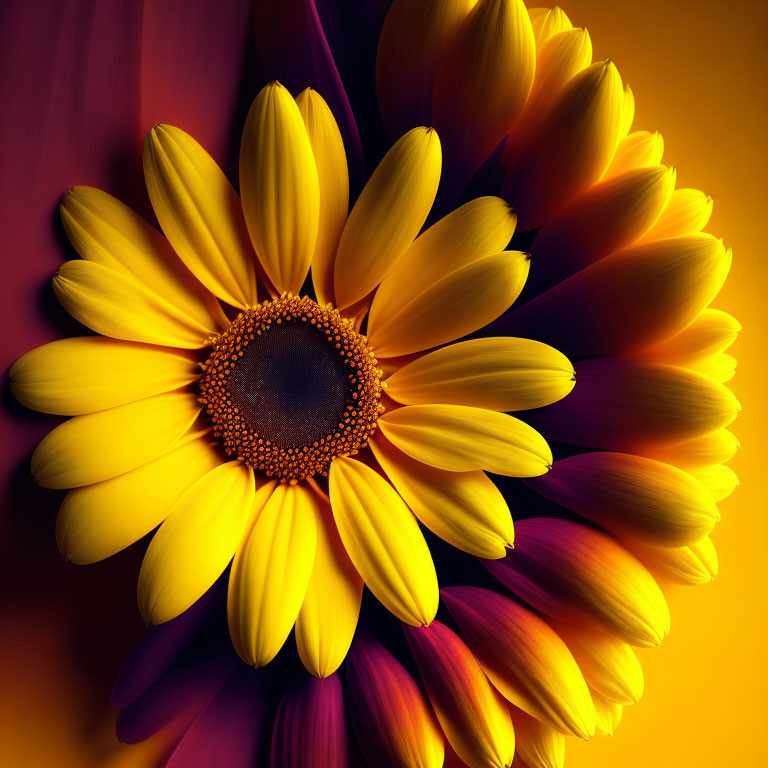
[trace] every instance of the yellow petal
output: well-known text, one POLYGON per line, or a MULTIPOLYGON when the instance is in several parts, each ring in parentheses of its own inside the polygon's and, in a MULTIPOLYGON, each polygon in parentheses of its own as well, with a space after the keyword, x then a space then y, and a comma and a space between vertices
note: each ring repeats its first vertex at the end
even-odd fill
POLYGON ((731 460, 740 446, 739 442, 735 435, 726 429, 717 429, 690 440, 668 446, 661 446, 649 448, 643 454, 667 463, 682 467, 696 466, 712 464, 724 464, 731 460))
POLYGON ((647 348, 640 353, 644 358, 672 364, 683 365, 726 350, 737 338, 742 326, 734 317, 723 311, 707 307, 688 325, 674 336, 659 344, 647 348))
POLYGON ((371 308, 371 317, 375 324, 379 316, 397 310, 402 302, 413 299, 446 275, 479 259, 502 251, 509 243, 515 231, 516 213, 501 197, 485 196, 468 202, 438 221, 415 240, 396 263, 377 289, 371 308))
POLYGON ((150 199, 159 223, 170 243, 193 274, 214 294, 228 303, 242 308, 257 303, 255 267, 245 231, 240 201, 234 189, 214 160, 193 138, 180 129, 170 125, 156 125, 145 137, 143 156, 145 178, 150 199))
POLYGON ((376 458, 399 493, 423 525, 452 545, 475 556, 486 558, 497 558, 505 556, 507 546, 511 547, 514 539, 513 523, 505 498, 483 471, 459 472, 447 472, 415 461, 397 449, 378 433, 369 444, 376 458))
POLYGON ((393 613, 404 622, 414 625, 428 624, 434 619, 439 600, 436 574, 428 547, 415 519, 405 504, 389 483, 371 468, 350 458, 341 458, 332 461, 329 482, 332 510, 341 539, 349 556, 371 592, 393 613))
POLYGON ((709 537, 705 537, 700 541, 687 547, 675 548, 652 547, 635 542, 631 545, 633 554, 658 578, 662 578, 681 585, 699 585, 709 583, 718 574, 718 559, 716 551, 709 537))
POLYGON ((548 112, 520 146, 507 171, 502 193, 518 211, 522 227, 526 229, 542 224, 574 196, 598 180, 604 173, 614 155, 624 127, 625 96, 619 73, 610 61, 594 63, 580 72, 564 87, 548 112))
POLYGON ((626 137, 631 129, 635 113, 635 103, 634 94, 632 90, 629 86, 625 86, 624 93, 624 98, 622 124, 619 132, 620 138, 626 137))
POLYGON ((316 506, 317 546, 312 573, 295 627, 297 647, 301 659, 308 671, 317 677, 326 677, 334 673, 346 656, 356 629, 362 595, 363 581, 349 558, 337 532, 330 507, 323 503, 316 506))
POLYGON ((663 138, 659 132, 652 133, 644 130, 630 133, 622 139, 617 148, 614 158, 605 174, 605 179, 632 169, 660 164, 663 156, 664 146, 663 138))
POLYGON ((565 738, 562 733, 530 716, 516 707, 510 707, 510 713, 515 732, 516 746, 516 755, 520 757, 528 768, 563 768, 565 756, 565 738))
POLYGON ((595 692, 592 692, 593 701, 597 718, 596 723, 596 734, 612 736, 621 721, 623 710, 622 705, 605 699, 595 692))
POLYGON ((311 89, 306 89, 298 95, 296 102, 306 126, 317 169, 319 186, 319 213, 318 234, 311 263, 312 279, 318 301, 324 303, 333 301, 333 272, 336 251, 347 216, 349 201, 349 182, 346 156, 341 135, 331 111, 321 96, 311 89))
POLYGON ((56 523, 56 539, 60 551, 67 560, 80 564, 93 563, 111 556, 143 537, 163 521, 179 497, 201 478, 221 462, 219 454, 206 437, 202 437, 183 443, 154 460, 134 470, 102 482, 74 489, 67 494, 61 506, 56 523))
POLYGON ((529 256, 519 251, 505 251, 500 253, 480 258, 447 274, 416 296, 403 298, 399 306, 369 316, 368 335, 376 354, 385 357, 399 356, 439 345, 478 330, 498 317, 511 306, 522 290, 529 271, 529 256))
POLYGON ((62 265, 53 279, 54 292, 62 305, 75 319, 100 334, 118 339, 191 349, 202 348, 211 334, 210 328, 202 325, 160 295, 148 289, 136 279, 98 263, 84 260, 71 260, 62 265))
POLYGON ((444 144, 446 157, 450 159, 450 173, 458 192, 507 134, 521 113, 532 86, 536 62, 535 42, 531 23, 522 0, 480 0, 467 17, 444 55, 436 76, 432 106, 433 122, 444 144))
POLYGON ((42 412, 66 415, 76 415, 95 412, 180 388, 196 380, 199 374, 199 367, 192 358, 164 348, 142 345, 99 337, 80 337, 55 341, 32 350, 14 363, 9 372, 10 388, 15 398, 25 406, 42 412))
POLYGON ((333 272, 337 305, 342 308, 350 306, 366 296, 379 284, 403 254, 421 229, 433 203, 440 178, 441 166, 441 147, 437 133, 432 128, 414 128, 397 141, 387 153, 371 176, 355 204, 343 231, 333 272))
POLYGON ((624 705, 629 705, 640 700, 644 686, 644 678, 641 665, 630 645, 615 637, 577 624, 555 623, 551 625, 565 642, 573 655, 589 687, 605 699, 624 705))
POLYGON ((709 356, 692 363, 688 366, 716 382, 721 383, 725 383, 731 380, 735 376, 738 363, 737 359, 731 355, 726 353, 721 353, 709 356))
POLYGON ((447 47, 451 43, 463 21, 477 0, 449 0, 436 4, 428 0, 395 0, 387 14, 379 39, 376 66, 376 84, 380 111, 389 138, 396 138, 412 127, 431 124, 432 93, 436 74, 447 47))
POLYGON ((740 483, 738 477, 734 471, 728 467, 721 464, 713 464, 713 465, 690 467, 687 468, 688 473, 698 481, 711 495, 714 501, 718 502, 730 496, 740 483))
POLYGON ((298 293, 309 270, 318 235, 320 205, 318 171, 308 133, 300 111, 289 91, 278 83, 271 83, 262 89, 250 108, 243 131, 240 156, 240 186, 244 211, 250 237, 264 271, 278 292, 289 291, 298 293))
POLYGON ((713 199, 697 189, 684 188, 675 190, 667 206, 655 224, 643 239, 650 241, 668 237, 689 234, 702 231, 710 219, 713 208, 713 199))
POLYGON ((517 338, 490 337, 452 344, 429 353, 405 365, 386 380, 386 394, 397 402, 408 405, 441 403, 472 406, 501 411, 525 410, 548 405, 564 397, 573 389, 575 378, 573 366, 567 358, 552 347, 533 340, 517 338))
POLYGON ((552 464, 552 455, 547 443, 540 434, 523 422, 509 415, 485 409, 454 405, 416 405, 402 407, 384 414, 379 420, 379 426, 383 434, 399 449, 418 461, 450 472, 461 472, 482 469, 499 474, 518 477, 529 477, 544 474, 552 464))
POLYGON ((254 478, 250 468, 239 462, 235 461, 219 465, 204 476, 179 499, 150 542, 141 567, 138 583, 138 599, 140 612, 145 621, 154 624, 164 623, 178 616, 200 598, 221 574, 231 560, 245 530, 254 496, 254 478))
POLYGON ((37 483, 48 488, 72 488, 102 481, 132 470, 164 453, 187 431, 200 412, 200 406, 193 394, 186 393, 173 393, 159 395, 96 413, 73 417, 52 430, 38 445, 32 457, 32 473, 37 483))
POLYGON ((82 259, 95 262, 135 279, 147 289, 163 297, 198 324, 205 327, 212 333, 226 326, 226 318, 214 297, 185 266, 163 236, 145 220, 116 198, 98 189, 79 185, 70 190, 64 197, 60 205, 60 213, 65 232, 82 259))
POLYGON ((312 492, 303 486, 278 485, 275 489, 259 490, 254 501, 253 522, 238 548, 231 571, 228 595, 228 621, 233 644, 238 654, 247 664, 258 667, 266 665, 281 649, 299 613, 312 572, 316 548, 316 501, 312 492))

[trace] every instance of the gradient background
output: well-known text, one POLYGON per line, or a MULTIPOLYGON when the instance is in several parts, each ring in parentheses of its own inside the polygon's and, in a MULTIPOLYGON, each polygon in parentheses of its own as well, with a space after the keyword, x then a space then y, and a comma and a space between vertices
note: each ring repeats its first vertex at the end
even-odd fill
MULTIPOLYGON (((765 662, 768 521, 765 479, 766 390, 764 333, 767 327, 768 270, 763 232, 767 206, 768 66, 768 4, 759 0, 733 0, 729 3, 662 0, 563 0, 562 5, 576 26, 589 27, 597 58, 611 56, 636 94, 636 127, 662 131, 666 144, 665 161, 678 167, 678 185, 699 187, 716 199, 710 230, 734 248, 734 271, 715 305, 736 315, 746 328, 733 350, 741 366, 732 385, 745 410, 733 429, 743 445, 733 464, 743 484, 722 506, 723 519, 713 536, 720 556, 721 574, 711 586, 678 590, 670 596, 673 630, 661 649, 641 652, 647 687, 641 704, 627 709, 616 737, 597 737, 588 744, 568 740, 568 767, 755 766, 763 763, 768 667, 765 662)), ((59 188, 43 218, 48 230, 54 199, 72 183, 130 184, 140 198, 138 156, 117 156, 92 137, 111 129, 135 138, 159 118, 150 107, 160 104, 206 144, 229 167, 233 143, 215 114, 240 115, 247 83, 227 81, 253 54, 248 42, 247 2, 235 0, 191 32, 186 45, 203 47, 216 34, 221 15, 243 15, 243 37, 230 41, 234 62, 197 74, 196 93, 182 87, 189 73, 174 72, 173 61, 163 55, 163 35, 190 34, 172 22, 184 4, 164 1, 166 19, 148 20, 137 1, 135 21, 146 37, 136 68, 152 72, 152 87, 111 78, 110 64, 130 54, 130 30, 115 27, 99 72, 78 83, 76 75, 88 71, 87 55, 62 73, 55 57, 67 35, 83 35, 64 3, 38 2, 39 26, 19 26, 8 6, 0 12, 5 40, 19 38, 38 55, 32 77, 51 83, 44 102, 27 114, 4 114, 0 136, 3 250, 2 275, 3 369, 28 348, 61 335, 67 324, 50 306, 51 291, 40 289, 61 258, 58 242, 31 229, 47 199, 40 180, 58 172, 59 188), (58 136, 57 110, 94 114, 88 98, 106 99, 111 106, 79 137, 58 136), (73 146, 78 149, 52 170, 46 151, 73 146), (120 104, 135 97, 134 88, 142 88, 140 114, 122 114, 120 104), (109 159, 109 178, 98 168, 109 159), (215 100, 193 104, 198 94, 215 100)), ((101 565, 83 568, 67 565, 58 558, 52 538, 57 494, 28 491, 28 454, 53 421, 14 409, 4 388, 3 496, 10 501, 0 522, 0 741, 7 766, 149 766, 162 744, 125 747, 114 745, 113 716, 107 707, 110 685, 126 652, 142 630, 133 602, 140 553, 136 547, 101 565)), ((0 49, 1 71, 10 75, 0 87, 3 109, 22 100, 31 56, 20 62, 8 57, 7 47, 0 49)))

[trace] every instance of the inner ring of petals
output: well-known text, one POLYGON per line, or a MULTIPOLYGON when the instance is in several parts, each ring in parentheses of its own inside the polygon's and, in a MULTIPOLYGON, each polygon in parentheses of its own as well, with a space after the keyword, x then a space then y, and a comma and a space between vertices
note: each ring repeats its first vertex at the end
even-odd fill
POLYGON ((357 454, 374 432, 381 409, 381 372, 366 338, 355 330, 353 322, 328 305, 323 307, 311 299, 287 294, 243 311, 215 341, 200 381, 200 399, 227 454, 283 482, 294 483, 317 474, 327 475, 330 462, 337 457, 357 454))

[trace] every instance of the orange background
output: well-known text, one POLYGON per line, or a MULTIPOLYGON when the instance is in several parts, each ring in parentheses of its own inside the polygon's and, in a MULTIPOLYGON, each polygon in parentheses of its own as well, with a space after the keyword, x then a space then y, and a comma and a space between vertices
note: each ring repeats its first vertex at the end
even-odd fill
MULTIPOLYGON (((763 649, 768 631, 765 595, 768 573, 768 508, 764 495, 766 422, 764 343, 768 283, 763 232, 766 221, 766 147, 768 100, 766 91, 768 6, 763 0, 732 0, 728 4, 687 0, 563 0, 562 5, 575 24, 590 29, 597 58, 611 57, 635 92, 637 107, 635 127, 662 131, 666 144, 665 161, 677 166, 679 185, 698 187, 715 198, 715 212, 709 228, 735 250, 734 269, 717 306, 738 316, 745 329, 734 349, 741 365, 733 386, 745 410, 734 429, 743 445, 733 464, 743 484, 722 506, 723 519, 713 536, 720 556, 721 574, 711 586, 680 589, 671 596, 673 631, 661 649, 642 652, 647 687, 641 704, 628 708, 614 738, 597 737, 588 744, 568 740, 568 768, 763 766, 767 673, 763 649)), ((28 767, 149 766, 159 746, 115 747, 112 714, 108 708, 108 686, 140 626, 132 611, 137 555, 129 551, 105 565, 83 570, 62 564, 57 569, 62 578, 48 605, 29 607, 22 601, 5 618, 0 653, 0 739, 3 765, 28 767), (123 646, 99 650, 96 669, 90 648, 59 619, 74 604, 76 610, 98 614, 106 624, 119 624, 124 630, 123 646)), ((44 546, 46 562, 55 559, 52 532, 44 546)))

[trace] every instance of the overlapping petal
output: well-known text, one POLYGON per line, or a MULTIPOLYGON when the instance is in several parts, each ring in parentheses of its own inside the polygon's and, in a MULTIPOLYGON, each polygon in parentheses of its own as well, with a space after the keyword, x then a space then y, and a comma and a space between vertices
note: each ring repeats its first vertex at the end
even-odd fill
POLYGON ((709 583, 718 573, 718 556, 710 537, 705 538, 689 546, 677 548, 655 547, 632 542, 631 547, 634 555, 658 578, 684 585, 696 585, 709 583))
POLYGON ((516 746, 516 758, 520 758, 528 768, 563 768, 565 756, 565 737, 561 732, 542 722, 528 715, 517 707, 511 707, 510 712, 515 732, 516 746))
POLYGON ((644 239, 649 241, 670 237, 701 232, 707 224, 711 216, 713 208, 713 199, 699 190, 687 188, 682 188, 674 191, 666 207, 654 225, 646 235, 644 239))
POLYGON ((710 493, 714 501, 718 502, 730 496, 739 484, 738 476, 731 468, 720 464, 712 464, 704 466, 688 467, 687 471, 710 493))
POLYGON ((662 135, 658 132, 652 132, 640 130, 628 134, 620 141, 613 159, 605 174, 605 178, 636 168, 648 167, 659 164, 663 158, 664 144, 662 135))
POLYGON ((643 454, 661 461, 685 468, 713 464, 724 464, 731 460, 741 445, 733 433, 726 429, 718 429, 707 433, 696 438, 667 446, 655 446, 648 449, 643 454))

